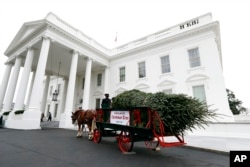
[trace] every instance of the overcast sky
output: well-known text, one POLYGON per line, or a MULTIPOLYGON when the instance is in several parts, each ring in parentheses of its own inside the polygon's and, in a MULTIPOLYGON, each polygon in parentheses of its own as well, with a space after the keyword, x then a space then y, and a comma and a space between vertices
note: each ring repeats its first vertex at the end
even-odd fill
POLYGON ((52 12, 65 21, 108 48, 112 48, 166 28, 170 27, 198 16, 211 12, 214 20, 218 20, 220 24, 223 64, 223 71, 226 87, 234 92, 237 98, 243 102, 243 106, 250 108, 250 100, 249 96, 250 88, 249 66, 250 54, 250 18, 249 20, 250 12, 250 0, 0 0, 0 20, 1 24, 0 29, 0 81, 1 83, 5 67, 4 62, 7 60, 4 54, 5 51, 23 24, 26 22, 44 19, 49 12, 52 12), (117 31, 118 43, 114 42, 116 35, 117 31))

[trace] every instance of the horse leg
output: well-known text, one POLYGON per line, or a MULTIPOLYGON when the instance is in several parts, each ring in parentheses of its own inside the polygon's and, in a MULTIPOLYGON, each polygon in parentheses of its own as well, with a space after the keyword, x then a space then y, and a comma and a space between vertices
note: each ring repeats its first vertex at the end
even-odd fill
POLYGON ((87 125, 83 124, 83 132, 84 132, 88 131, 86 130, 86 126, 87 125))
POLYGON ((76 137, 79 137, 79 126, 78 124, 78 129, 76 137))
POLYGON ((81 130, 81 124, 78 124, 78 130, 77 137, 82 137, 81 130))
POLYGON ((82 138, 83 134, 84 124, 81 124, 80 134, 82 138))
POLYGON ((80 124, 80 128, 79 133, 80 133, 80 137, 82 137, 83 125, 84 124, 80 124))
POLYGON ((76 137, 79 137, 79 128, 78 128, 76 137))
POLYGON ((90 123, 86 124, 88 125, 89 133, 88 131, 88 136, 89 140, 92 140, 93 138, 92 125, 91 121, 90 123))

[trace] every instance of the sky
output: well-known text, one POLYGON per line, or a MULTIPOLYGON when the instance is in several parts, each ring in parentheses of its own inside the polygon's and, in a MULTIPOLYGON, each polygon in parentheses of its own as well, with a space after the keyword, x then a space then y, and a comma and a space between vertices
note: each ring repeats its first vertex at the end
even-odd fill
POLYGON ((244 107, 250 108, 250 100, 249 96, 250 88, 249 66, 250 56, 250 19, 249 0, 0 0, 0 7, 0 83, 2 80, 5 69, 5 63, 7 59, 4 53, 7 48, 24 23, 32 21, 44 19, 50 11, 74 27, 78 29, 104 46, 108 48, 112 48, 178 24, 207 13, 212 13, 213 20, 220 22, 221 43, 223 64, 223 73, 226 87, 234 92, 237 98, 242 101, 244 107), (114 41, 117 33, 117 42, 114 41))

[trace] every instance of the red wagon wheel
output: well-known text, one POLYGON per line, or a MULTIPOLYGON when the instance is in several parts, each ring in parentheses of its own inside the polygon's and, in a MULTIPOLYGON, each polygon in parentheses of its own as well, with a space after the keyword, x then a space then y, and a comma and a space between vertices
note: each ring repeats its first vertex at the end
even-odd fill
POLYGON ((101 139, 102 139, 101 130, 99 129, 95 129, 94 132, 93 137, 93 141, 96 143, 100 143, 101 139))
POLYGON ((151 109, 149 113, 151 114, 151 116, 152 120, 149 122, 148 123, 146 126, 146 128, 152 128, 152 129, 154 136, 152 139, 153 140, 149 140, 145 141, 145 143, 146 147, 152 150, 156 150, 156 149, 159 145, 160 144, 160 140, 157 136, 156 134, 156 130, 159 129, 159 128, 161 121, 159 116, 157 115, 155 114, 157 114, 156 111, 151 111, 151 109))
POLYGON ((118 139, 118 141, 119 149, 123 152, 128 152, 132 151, 134 142, 131 139, 131 132, 124 130, 123 131, 122 130, 118 139))

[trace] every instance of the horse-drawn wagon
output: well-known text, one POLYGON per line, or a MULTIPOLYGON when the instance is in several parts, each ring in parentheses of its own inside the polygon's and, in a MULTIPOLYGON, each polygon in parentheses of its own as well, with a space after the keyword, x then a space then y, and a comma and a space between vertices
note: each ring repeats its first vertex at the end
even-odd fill
POLYGON ((95 119, 95 127, 93 135, 93 141, 96 143, 100 143, 103 137, 116 137, 118 143, 119 149, 123 152, 128 152, 132 151, 135 142, 144 141, 147 147, 154 150, 158 150, 159 146, 166 147, 176 146, 180 146, 185 144, 183 135, 175 134, 170 135, 175 138, 175 141, 167 141, 169 134, 166 134, 163 123, 158 114, 158 112, 153 110, 148 107, 135 107, 128 110, 101 109, 96 110, 95 119))

